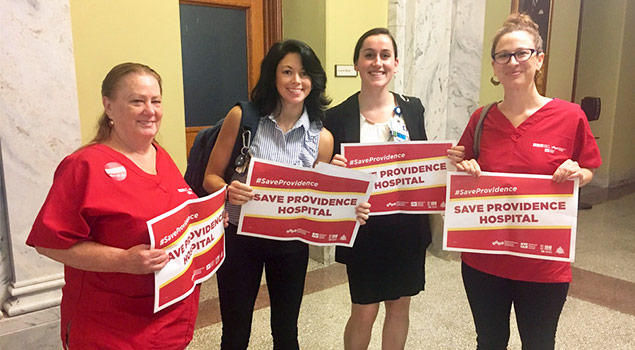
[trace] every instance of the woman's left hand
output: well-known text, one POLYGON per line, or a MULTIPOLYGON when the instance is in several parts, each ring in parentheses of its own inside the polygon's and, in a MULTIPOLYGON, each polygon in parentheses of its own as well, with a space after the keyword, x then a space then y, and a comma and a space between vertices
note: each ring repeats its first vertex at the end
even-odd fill
POLYGON ((580 167, 577 161, 575 161, 568 159, 557 168, 552 177, 553 181, 560 183, 570 179, 579 178, 579 187, 584 186, 592 180, 594 171, 590 169, 580 167))
POLYGON ((367 202, 365 202, 360 204, 355 208, 356 212, 356 218, 360 225, 365 225, 367 220, 368 220, 370 211, 371 204, 367 202))
POLYGON ((330 164, 342 167, 346 167, 347 165, 347 159, 343 156, 340 154, 335 154, 332 159, 330 163, 330 164))
POLYGON ((567 159, 557 168, 552 177, 553 181, 560 183, 570 179, 573 179, 577 177, 583 180, 582 168, 579 166, 578 162, 574 161, 570 159, 567 159))
POLYGON ((452 164, 456 166, 456 164, 461 162, 464 159, 465 155, 465 146, 460 145, 456 145, 451 147, 451 148, 447 150, 447 155, 449 159, 450 159, 452 164))

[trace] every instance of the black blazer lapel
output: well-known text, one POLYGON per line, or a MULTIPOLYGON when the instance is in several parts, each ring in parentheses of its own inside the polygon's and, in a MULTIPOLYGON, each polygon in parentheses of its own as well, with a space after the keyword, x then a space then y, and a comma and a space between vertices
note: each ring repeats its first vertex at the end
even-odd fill
POLYGON ((344 123, 343 127, 345 128, 347 134, 345 139, 347 143, 360 143, 360 120, 359 122, 360 114, 359 102, 358 98, 359 92, 357 93, 348 98, 346 102, 346 107, 345 112, 346 118, 343 118, 344 123))
POLYGON ((401 109, 411 140, 426 140, 424 125, 424 117, 423 119, 424 109, 423 107, 416 98, 411 98, 392 92, 398 105, 401 109))

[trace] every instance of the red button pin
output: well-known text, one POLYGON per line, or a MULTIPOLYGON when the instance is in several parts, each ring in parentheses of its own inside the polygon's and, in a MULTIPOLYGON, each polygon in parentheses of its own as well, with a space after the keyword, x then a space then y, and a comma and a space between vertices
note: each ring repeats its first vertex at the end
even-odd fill
POLYGON ((105 165, 105 170, 106 174, 110 176, 112 178, 117 181, 123 181, 127 176, 127 172, 125 167, 119 163, 117 162, 110 162, 105 165))

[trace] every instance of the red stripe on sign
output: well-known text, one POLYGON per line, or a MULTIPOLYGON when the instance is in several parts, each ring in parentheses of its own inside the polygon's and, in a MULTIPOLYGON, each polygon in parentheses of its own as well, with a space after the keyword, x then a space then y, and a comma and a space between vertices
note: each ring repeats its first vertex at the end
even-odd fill
POLYGON ((261 162, 255 162, 253 168, 253 173, 251 179, 250 185, 256 187, 279 188, 283 189, 304 190, 317 190, 331 192, 341 192, 343 188, 347 192, 365 194, 368 186, 368 181, 359 180, 341 177, 335 177, 331 175, 324 175, 314 172, 310 169, 304 169, 279 165, 275 165, 261 162), (267 180, 264 183, 263 179, 267 180))
POLYGON ((371 207, 373 213, 396 211, 394 210, 413 211, 436 211, 443 212, 445 209, 445 194, 446 186, 438 187, 398 192, 398 191, 381 194, 373 194, 370 198, 371 207))
POLYGON ((357 221, 316 221, 304 218, 290 219, 279 219, 251 217, 244 216, 242 224, 241 231, 254 234, 285 239, 300 238, 309 241, 319 243, 332 243, 337 242, 344 243, 350 241, 350 233, 352 233, 357 221))
POLYGON ((447 248, 473 249, 477 250, 498 251, 504 251, 566 258, 570 257, 571 229, 535 229, 516 228, 488 229, 467 230, 453 230, 447 232, 447 248))

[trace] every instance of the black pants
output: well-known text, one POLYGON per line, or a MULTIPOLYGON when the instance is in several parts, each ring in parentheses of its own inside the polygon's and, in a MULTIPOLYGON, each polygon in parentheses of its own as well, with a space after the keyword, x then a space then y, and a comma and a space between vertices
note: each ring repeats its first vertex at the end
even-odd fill
POLYGON ((271 326, 274 348, 288 350, 299 349, 297 337, 298 332, 297 323, 302 299, 308 259, 308 245, 298 241, 277 241, 245 236, 236 234, 237 227, 231 224, 226 229, 226 258, 217 275, 222 323, 222 334, 221 349, 247 349, 251 330, 253 309, 259 289, 264 266, 271 307, 271 326))
POLYGON ((475 323, 477 335, 477 350, 491 350, 506 349, 510 333, 509 321, 511 306, 513 302, 523 350, 545 350, 554 349, 557 325, 568 291, 569 283, 540 283, 519 281, 502 278, 479 271, 463 263, 462 268, 463 281, 475 323))

